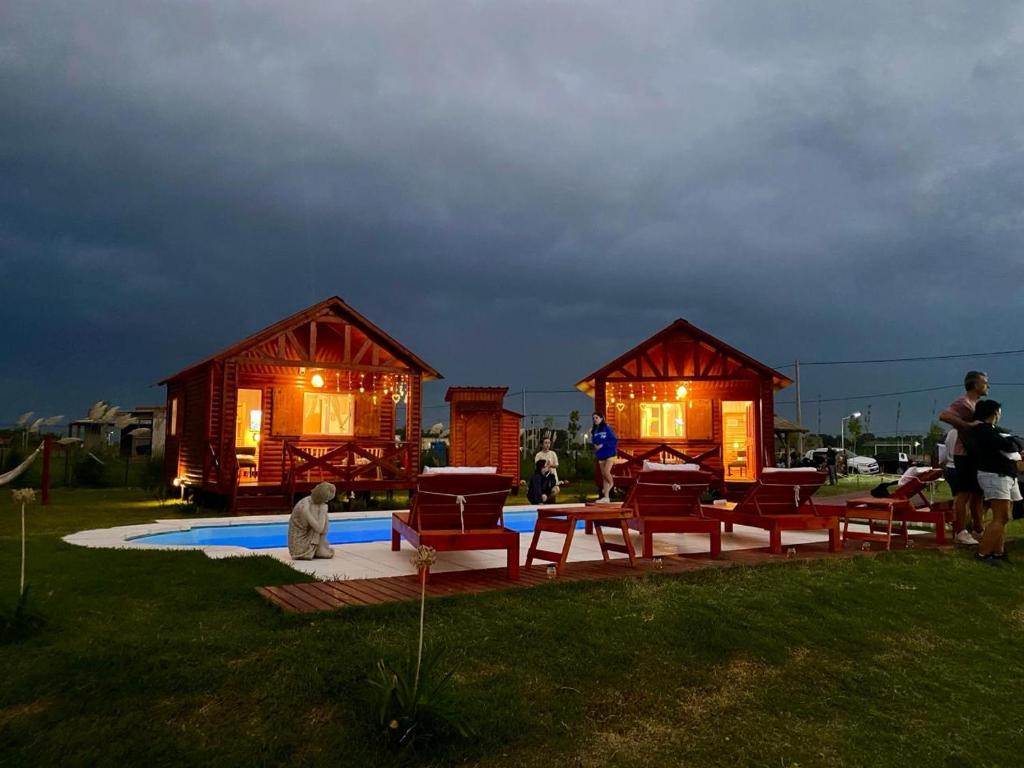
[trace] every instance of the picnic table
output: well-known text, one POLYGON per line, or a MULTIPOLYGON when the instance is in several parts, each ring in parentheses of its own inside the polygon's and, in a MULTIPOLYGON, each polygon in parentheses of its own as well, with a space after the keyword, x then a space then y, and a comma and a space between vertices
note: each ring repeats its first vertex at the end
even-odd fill
POLYGON ((555 563, 556 575, 561 575, 569 554, 578 523, 582 521, 589 527, 595 522, 613 526, 617 523, 622 532, 624 543, 620 544, 606 541, 601 525, 593 525, 604 561, 609 561, 609 551, 628 555, 630 567, 636 567, 635 551, 629 533, 627 521, 631 519, 633 513, 618 503, 553 508, 539 507, 532 541, 526 558, 526 568, 530 567, 534 559, 555 563), (538 545, 542 532, 559 533, 565 537, 562 550, 558 552, 540 549, 538 545))

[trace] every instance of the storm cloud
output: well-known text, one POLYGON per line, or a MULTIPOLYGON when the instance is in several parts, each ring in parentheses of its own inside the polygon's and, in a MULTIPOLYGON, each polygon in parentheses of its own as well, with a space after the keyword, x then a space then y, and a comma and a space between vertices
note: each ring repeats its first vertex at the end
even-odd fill
MULTIPOLYGON (((0 314, 4 348, 0 373, 0 424, 25 410, 78 414, 99 397, 129 405, 163 400, 149 384, 319 299, 338 294, 446 375, 426 392, 427 404, 441 403, 446 384, 494 384, 548 390, 570 389, 577 380, 680 316, 768 363, 990 351, 1022 347, 1020 281, 1024 235, 1024 12, 1018 3, 890 2, 442 3, 257 3, 15 2, 0 6, 0 314)), ((837 432, 839 415, 872 402, 875 432, 893 429, 897 401, 905 429, 922 429, 954 394, 964 368, 981 366, 1000 384, 1024 383, 1024 355, 913 364, 805 368, 803 395, 812 400, 951 385, 948 390, 867 401, 825 402, 822 429, 837 432)), ((563 413, 584 399, 531 397, 527 410, 563 413)), ((1015 423, 1023 388, 993 388, 1015 423)), ((803 421, 816 429, 813 403, 803 421)))

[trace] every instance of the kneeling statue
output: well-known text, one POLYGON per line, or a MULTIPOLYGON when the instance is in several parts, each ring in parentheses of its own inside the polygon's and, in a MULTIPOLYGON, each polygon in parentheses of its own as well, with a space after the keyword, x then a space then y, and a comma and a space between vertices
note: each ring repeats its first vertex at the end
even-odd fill
POLYGON ((294 507, 289 521, 288 534, 288 548, 290 556, 296 560, 310 560, 314 558, 333 558, 335 552, 328 542, 327 534, 329 525, 328 510, 328 502, 335 497, 336 489, 334 485, 322 481, 312 489, 311 495, 300 500, 294 507))

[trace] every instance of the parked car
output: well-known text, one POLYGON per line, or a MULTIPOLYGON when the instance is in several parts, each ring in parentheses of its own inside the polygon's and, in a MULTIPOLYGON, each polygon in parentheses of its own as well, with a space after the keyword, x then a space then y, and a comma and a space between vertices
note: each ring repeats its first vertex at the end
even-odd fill
MULTIPOLYGON (((878 462, 873 457, 862 456, 856 455, 847 450, 841 449, 835 449, 837 454, 845 454, 848 473, 855 474, 879 474, 880 470, 878 462)), ((829 448, 818 448, 805 452, 805 458, 817 465, 823 462, 824 457, 829 448)))
POLYGON ((890 474, 900 474, 906 470, 910 464, 908 455, 904 452, 884 452, 878 453, 874 457, 878 463, 881 471, 890 474))

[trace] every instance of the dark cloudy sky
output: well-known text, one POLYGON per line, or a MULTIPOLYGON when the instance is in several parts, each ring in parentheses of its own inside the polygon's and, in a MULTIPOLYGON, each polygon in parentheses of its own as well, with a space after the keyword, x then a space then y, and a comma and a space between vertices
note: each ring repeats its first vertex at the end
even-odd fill
MULTIPOLYGON (((448 383, 562 389, 680 316, 769 363, 1024 349, 1021 267, 1024 226, 1024 12, 1017 2, 729 2, 185 2, 5 0, 0 8, 0 424, 27 410, 78 415, 100 397, 125 406, 163 401, 158 379, 322 297, 338 294, 445 374, 447 380, 426 390, 427 405, 441 403, 448 383)), ((836 432, 841 414, 872 404, 872 430, 891 431, 901 402, 901 429, 922 429, 953 395, 964 369, 980 365, 1005 386, 1024 382, 1024 355, 948 362, 804 369, 804 397, 811 400, 955 385, 936 392, 823 404, 822 429, 836 432)), ((1024 386, 994 387, 1012 422, 1023 424, 1024 386)), ((528 411, 564 413, 583 399, 536 396, 528 411)), ((817 405, 810 404, 803 421, 816 428, 817 405)))

